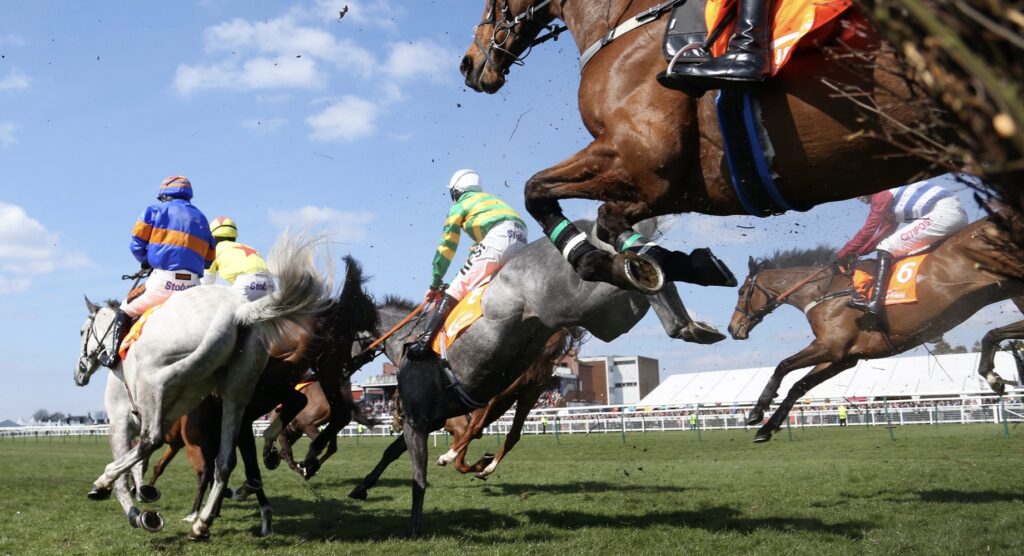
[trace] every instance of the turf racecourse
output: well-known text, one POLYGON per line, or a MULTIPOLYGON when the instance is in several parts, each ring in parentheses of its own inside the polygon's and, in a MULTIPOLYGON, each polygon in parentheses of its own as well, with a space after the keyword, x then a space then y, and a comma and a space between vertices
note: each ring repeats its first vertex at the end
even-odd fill
MULTIPOLYGON (((209 543, 193 545, 184 538, 188 525, 180 520, 191 503, 194 481, 184 459, 173 462, 161 482, 163 499, 155 505, 168 521, 164 531, 155 535, 129 528, 115 501, 90 502, 84 492, 110 456, 104 439, 0 442, 0 554, 245 554, 442 553, 549 554, 682 553, 705 554, 763 553, 768 554, 918 553, 929 554, 1024 553, 1024 427, 1013 428, 1008 442, 998 425, 899 427, 893 443, 883 427, 794 430, 792 443, 783 430, 770 445, 751 445, 751 432, 705 432, 700 440, 694 432, 633 434, 624 443, 618 434, 562 436, 560 446, 553 435, 525 438, 492 479, 484 483, 432 465, 426 508, 426 537, 413 541, 390 538, 405 526, 410 501, 408 460, 398 461, 364 503, 347 499, 348 490, 376 461, 385 439, 342 439, 341 450, 310 484, 324 497, 318 501, 289 470, 265 472, 264 479, 275 510, 275 535, 260 539, 251 534, 258 521, 254 502, 226 502, 209 543)), ((476 441, 475 453, 496 447, 492 437, 476 441)))

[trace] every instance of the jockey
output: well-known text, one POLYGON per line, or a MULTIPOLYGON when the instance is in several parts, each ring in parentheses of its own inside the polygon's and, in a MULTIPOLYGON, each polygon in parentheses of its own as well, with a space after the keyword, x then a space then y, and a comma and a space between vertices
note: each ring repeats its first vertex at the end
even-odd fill
POLYGON ((869 216, 859 232, 837 253, 837 259, 842 263, 850 264, 858 257, 873 249, 877 249, 878 261, 878 273, 870 300, 855 295, 848 304, 876 317, 880 316, 895 258, 916 254, 935 242, 956 232, 968 224, 968 218, 958 199, 948 190, 926 180, 857 198, 871 206, 869 216))
POLYGON ((773 0, 736 0, 737 19, 734 32, 729 42, 726 53, 698 64, 681 64, 676 67, 672 75, 659 76, 659 81, 668 86, 686 89, 690 87, 702 90, 733 88, 758 83, 767 78, 771 71, 771 22, 768 16, 773 13, 773 0))
POLYGON ((203 284, 213 284, 216 280, 217 274, 232 285, 233 289, 250 301, 254 301, 267 295, 276 289, 266 263, 257 250, 247 245, 237 242, 238 232, 236 222, 225 216, 220 216, 211 221, 211 232, 215 242, 215 257, 202 280, 203 284))
POLYGON ((140 292, 134 291, 124 300, 116 314, 112 332, 115 343, 112 353, 103 358, 102 364, 114 369, 119 361, 118 350, 132 320, 142 315, 145 311, 162 303, 171 295, 198 285, 206 264, 213 260, 212 239, 208 222, 203 213, 189 202, 193 195, 190 181, 184 176, 169 176, 160 185, 157 198, 159 202, 147 207, 134 227, 130 250, 144 270, 152 269, 140 292))
POLYGON ((407 350, 411 358, 420 358, 431 352, 430 345, 451 309, 467 294, 496 272, 527 243, 527 229, 521 217, 508 205, 496 196, 482 192, 479 173, 467 168, 454 173, 450 180, 449 189, 453 204, 445 221, 439 246, 433 260, 432 280, 424 300, 438 303, 421 338, 407 350), (445 289, 442 284, 444 276, 457 249, 462 229, 475 241, 465 264, 453 282, 445 289))

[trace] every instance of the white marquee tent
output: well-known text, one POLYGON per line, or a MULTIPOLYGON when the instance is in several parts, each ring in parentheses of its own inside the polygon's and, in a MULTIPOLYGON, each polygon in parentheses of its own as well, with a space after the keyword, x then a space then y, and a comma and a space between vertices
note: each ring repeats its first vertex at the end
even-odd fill
MULTIPOLYGON (((840 400, 844 398, 919 397, 955 396, 971 394, 993 394, 988 385, 977 373, 979 353, 930 356, 896 357, 862 361, 857 365, 811 390, 804 398, 840 400)), ((757 368, 687 373, 671 375, 638 403, 642 406, 750 403, 755 401, 774 370, 773 366, 757 368)), ((1006 352, 997 352, 994 369, 1006 380, 1018 380, 1018 372, 1012 356, 1006 352)), ((781 400, 792 385, 810 369, 801 369, 790 373, 784 380, 777 399, 781 400)))

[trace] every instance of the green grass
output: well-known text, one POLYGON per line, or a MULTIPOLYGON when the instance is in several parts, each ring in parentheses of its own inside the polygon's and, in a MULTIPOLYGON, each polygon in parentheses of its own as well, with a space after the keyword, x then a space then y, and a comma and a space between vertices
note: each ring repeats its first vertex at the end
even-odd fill
MULTIPOLYGON (((399 459, 365 503, 347 499, 348 491, 376 461, 386 441, 382 439, 341 440, 341 450, 310 483, 325 499, 319 502, 289 470, 263 473, 275 512, 275 535, 261 539, 251 535, 258 522, 254 502, 226 502, 222 518, 214 523, 212 541, 195 545, 186 540, 187 524, 180 520, 192 502, 194 480, 182 454, 160 482, 164 497, 156 505, 168 523, 158 535, 129 528, 116 501, 90 502, 84 494, 110 457, 105 440, 0 441, 0 554, 79 554, 176 553, 223 554, 453 553, 538 554, 692 553, 696 554, 999 553, 1024 555, 1024 427, 1013 429, 1008 442, 997 425, 900 427, 892 443, 883 427, 794 430, 791 443, 784 430, 770 445, 751 445, 751 432, 706 432, 700 442, 695 433, 633 433, 624 445, 619 434, 562 436, 558 446, 554 436, 526 437, 487 483, 430 465, 425 521, 426 538, 410 541, 389 538, 406 526, 410 499, 408 459, 399 459)), ((496 449, 493 436, 476 441, 473 453, 496 449)), ((434 458, 443 451, 440 445, 430 451, 434 458)), ((240 465, 232 483, 242 479, 240 465)))

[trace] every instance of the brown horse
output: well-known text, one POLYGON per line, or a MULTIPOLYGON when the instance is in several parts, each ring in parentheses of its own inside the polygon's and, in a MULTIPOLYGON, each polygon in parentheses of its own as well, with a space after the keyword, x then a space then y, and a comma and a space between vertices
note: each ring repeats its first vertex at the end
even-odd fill
POLYGON ((734 339, 743 340, 764 317, 782 304, 789 304, 805 312, 815 338, 806 348, 780 362, 748 417, 747 424, 759 424, 775 396, 784 376, 795 369, 814 367, 791 388, 784 400, 755 436, 755 442, 765 442, 780 428, 794 403, 815 386, 852 367, 860 360, 891 356, 936 339, 987 305, 1007 299, 1017 299, 1024 291, 1024 284, 987 269, 999 268, 1002 256, 997 243, 1006 233, 987 217, 969 225, 944 241, 930 253, 919 268, 916 285, 917 303, 886 306, 884 326, 871 325, 863 312, 846 306, 852 291, 852 279, 833 267, 785 268, 791 264, 801 264, 799 255, 784 253, 789 260, 749 261, 749 275, 739 290, 739 300, 728 328, 734 339))
POLYGON ((577 347, 582 336, 583 330, 568 331, 563 329, 555 333, 548 341, 543 352, 525 372, 503 392, 491 399, 486 407, 474 411, 468 416, 451 418, 446 421, 445 428, 453 437, 449 451, 438 459, 438 464, 443 465, 452 462, 455 469, 464 474, 474 472, 478 478, 486 480, 496 469, 501 461, 520 439, 525 420, 541 396, 550 386, 556 361, 577 347), (505 414, 514 403, 516 407, 513 422, 498 453, 492 456, 486 455, 472 465, 466 465, 465 456, 472 439, 480 438, 484 429, 505 414))
MULTIPOLYGON (((303 469, 294 459, 291 447, 304 434, 314 441, 322 434, 320 428, 330 421, 332 414, 330 405, 319 381, 314 381, 302 388, 301 392, 307 400, 305 408, 283 427, 277 440, 281 443, 280 456, 288 464, 289 468, 304 476, 303 469)), ((350 408, 348 421, 343 416, 338 423, 343 429, 353 420, 368 428, 372 428, 378 424, 370 414, 370 408, 364 403, 354 401, 351 391, 351 382, 345 379, 341 384, 340 398, 344 401, 343 405, 350 408)), ((333 435, 329 440, 325 451, 318 459, 320 466, 337 451, 337 435, 333 435)), ((277 451, 273 440, 268 438, 264 453, 277 451)), ((280 413, 276 411, 271 414, 271 427, 280 417, 280 413)), ((265 454, 265 464, 268 459, 265 454)))
MULTIPOLYGON (((663 24, 650 24, 605 44, 581 71, 578 101, 583 123, 595 139, 587 147, 562 162, 531 177, 525 185, 526 208, 584 279, 610 282, 622 288, 646 289, 656 268, 620 254, 613 257, 577 241, 581 232, 565 220, 558 201, 580 197, 600 201, 597 235, 623 252, 631 239, 630 225, 651 216, 692 212, 714 215, 748 214, 731 183, 713 94, 699 99, 659 86, 654 76, 666 66, 661 49, 663 24)), ((783 69, 756 91, 764 124, 775 152, 770 164, 780 191, 791 207, 800 210, 901 185, 928 168, 924 161, 904 155, 891 143, 907 137, 917 117, 900 64, 852 9, 840 23, 855 26, 851 39, 829 43, 830 53, 855 53, 864 64, 838 60, 823 48, 797 52, 783 69), (859 90, 858 105, 836 92, 859 90)), ((486 0, 484 14, 460 66, 467 87, 492 94, 501 88, 511 65, 537 43, 537 35, 556 19, 564 22, 581 52, 602 42, 610 30, 659 4, 662 0, 486 0)), ((697 258, 651 246, 644 248, 666 271, 666 278, 692 280, 697 258)))

